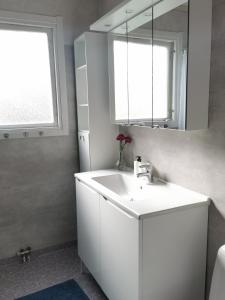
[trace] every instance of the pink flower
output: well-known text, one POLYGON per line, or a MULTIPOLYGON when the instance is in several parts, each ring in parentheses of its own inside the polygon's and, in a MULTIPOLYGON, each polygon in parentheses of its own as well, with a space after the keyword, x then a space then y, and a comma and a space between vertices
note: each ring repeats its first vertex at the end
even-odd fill
POLYGON ((125 134, 119 134, 116 138, 116 140, 121 141, 123 141, 127 138, 123 135, 125 134))

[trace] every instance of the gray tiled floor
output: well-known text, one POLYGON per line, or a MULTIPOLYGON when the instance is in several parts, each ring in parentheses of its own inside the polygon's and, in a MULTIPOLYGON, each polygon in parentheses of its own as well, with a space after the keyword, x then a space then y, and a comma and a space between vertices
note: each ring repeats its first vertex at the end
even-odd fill
POLYGON ((91 300, 107 300, 106 298, 90 274, 86 273, 81 274, 80 269, 80 262, 77 253, 76 248, 71 247, 55 251, 38 255, 34 255, 32 258, 31 263, 27 264, 22 264, 17 261, 13 261, 0 264, 0 300, 11 300, 37 291, 72 278, 75 279, 91 300))

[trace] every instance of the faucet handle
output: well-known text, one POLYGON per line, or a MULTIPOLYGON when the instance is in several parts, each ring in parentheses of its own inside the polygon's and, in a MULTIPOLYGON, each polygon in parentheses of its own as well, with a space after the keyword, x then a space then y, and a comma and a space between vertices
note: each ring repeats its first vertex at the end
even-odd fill
POLYGON ((142 164, 139 166, 140 173, 141 172, 145 172, 151 174, 152 177, 153 166, 151 162, 146 162, 142 164))

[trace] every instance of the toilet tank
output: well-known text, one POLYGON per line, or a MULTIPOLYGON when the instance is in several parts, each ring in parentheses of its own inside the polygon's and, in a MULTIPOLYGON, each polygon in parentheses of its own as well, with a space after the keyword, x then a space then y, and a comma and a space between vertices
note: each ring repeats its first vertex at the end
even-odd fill
POLYGON ((211 287, 210 296, 209 300, 225 300, 225 246, 223 246, 219 249, 214 270, 211 287))

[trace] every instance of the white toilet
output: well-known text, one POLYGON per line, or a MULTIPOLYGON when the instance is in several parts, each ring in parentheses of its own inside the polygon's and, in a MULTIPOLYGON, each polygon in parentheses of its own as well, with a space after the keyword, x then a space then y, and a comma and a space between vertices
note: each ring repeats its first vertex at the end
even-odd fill
POLYGON ((225 246, 223 246, 219 249, 214 270, 211 287, 210 296, 209 300, 225 300, 225 246))

